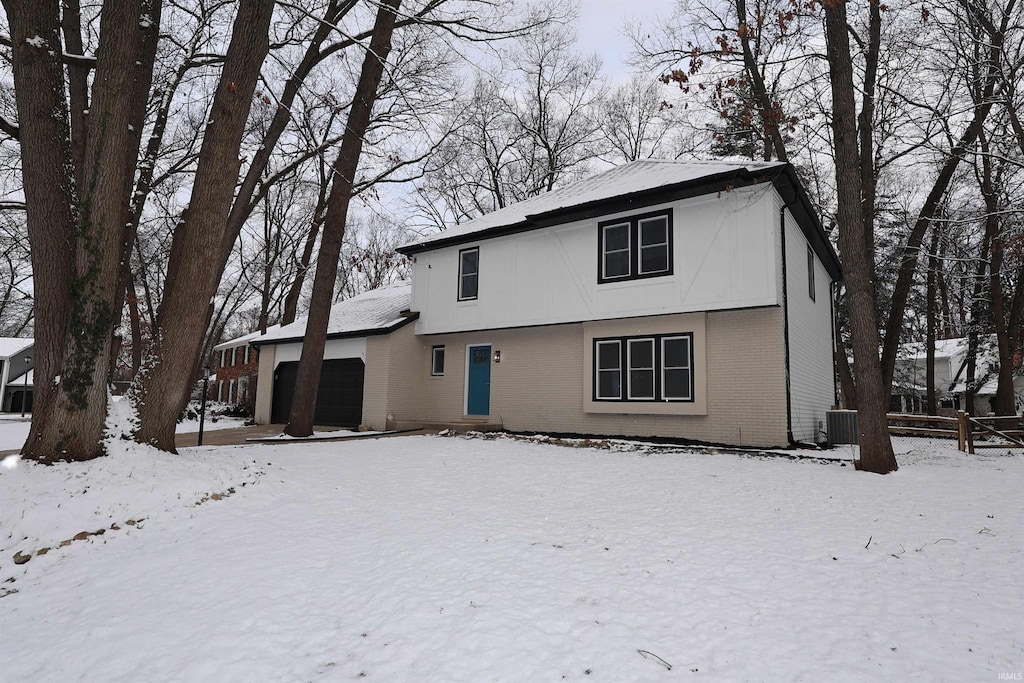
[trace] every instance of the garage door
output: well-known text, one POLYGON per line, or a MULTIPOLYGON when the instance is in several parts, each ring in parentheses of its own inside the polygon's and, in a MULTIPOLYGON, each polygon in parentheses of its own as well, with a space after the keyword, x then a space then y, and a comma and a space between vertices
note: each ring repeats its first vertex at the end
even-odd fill
MULTIPOLYGON (((362 421, 364 362, 360 359, 338 359, 323 361, 313 424, 351 427, 357 427, 362 421)), ((276 423, 287 423, 291 409, 298 366, 298 362, 283 362, 275 370, 272 419, 276 423)))

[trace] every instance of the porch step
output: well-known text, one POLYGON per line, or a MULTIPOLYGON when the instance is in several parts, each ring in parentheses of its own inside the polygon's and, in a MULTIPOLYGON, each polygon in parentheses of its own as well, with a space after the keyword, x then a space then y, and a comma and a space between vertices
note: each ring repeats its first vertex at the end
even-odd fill
POLYGON ((503 424, 499 422, 490 422, 485 419, 479 420, 468 419, 464 420, 442 422, 438 421, 427 421, 409 420, 395 421, 393 428, 399 430, 419 429, 440 431, 450 429, 460 433, 472 431, 489 432, 504 430, 503 424))

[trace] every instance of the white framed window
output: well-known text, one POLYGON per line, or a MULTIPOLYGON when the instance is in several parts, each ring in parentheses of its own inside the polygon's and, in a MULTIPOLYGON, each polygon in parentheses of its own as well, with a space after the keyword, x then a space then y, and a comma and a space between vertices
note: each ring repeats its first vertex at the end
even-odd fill
POLYGON ((630 229, 629 222, 616 224, 606 225, 601 226, 602 240, 602 275, 604 279, 624 278, 629 276, 631 264, 630 229))
POLYGON ((445 354, 445 346, 441 345, 432 346, 431 361, 431 376, 444 376, 445 354))
POLYGON ((226 365, 226 350, 221 349, 220 354, 220 361, 219 366, 221 367, 225 367, 226 365))
POLYGON ((659 274, 668 271, 670 262, 668 221, 667 216, 660 216, 639 221, 639 271, 640 275, 659 274))
POLYGON ((479 247, 459 250, 459 278, 458 301, 475 300, 478 295, 479 275, 479 247))
POLYGON ((243 347, 243 364, 248 364, 250 359, 250 347, 247 345, 243 347))
POLYGON ((693 400, 693 380, 692 337, 688 335, 671 337, 663 337, 661 341, 662 375, 661 382, 663 399, 667 401, 688 401, 693 400))
POLYGON ((594 368, 593 401, 652 402, 695 402, 695 381, 693 347, 693 332, 598 339, 594 339, 594 368))
POLYGON ((617 340, 596 341, 596 351, 595 355, 596 375, 595 390, 596 398, 604 400, 622 400, 622 382, 621 341, 617 340))
POLYGON ((628 396, 630 400, 655 400, 655 341, 652 337, 645 339, 629 339, 627 343, 627 349, 629 373, 628 396))

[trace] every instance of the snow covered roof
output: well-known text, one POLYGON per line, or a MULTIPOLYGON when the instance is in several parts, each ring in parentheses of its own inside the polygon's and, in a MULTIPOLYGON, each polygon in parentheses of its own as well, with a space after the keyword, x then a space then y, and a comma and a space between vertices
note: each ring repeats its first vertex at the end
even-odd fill
POLYGON ((27 349, 33 346, 34 342, 33 338, 22 338, 0 337, 0 358, 10 358, 23 352, 27 349))
POLYGON ((408 255, 427 250, 497 235, 534 229, 553 224, 568 213, 590 211, 618 212, 625 209, 609 204, 625 204, 626 209, 657 203, 668 192, 680 192, 684 197, 714 192, 726 187, 771 182, 779 189, 808 239, 831 276, 837 280, 842 277, 839 261, 827 238, 818 218, 791 165, 783 162, 732 161, 728 160, 707 161, 647 159, 628 163, 572 184, 502 208, 441 232, 426 236, 399 247, 398 251, 408 255))
MULTIPOLYGON (((248 343, 260 337, 262 333, 258 329, 245 335, 226 341, 222 342, 214 347, 214 351, 218 351, 222 349, 228 349, 248 343)), ((268 328, 268 333, 277 327, 275 325, 274 328, 268 328)))
MULTIPOLYGON (((412 316, 401 314, 409 309, 411 301, 411 284, 407 281, 401 281, 391 285, 367 292, 335 304, 331 309, 327 333, 328 337, 347 337, 386 333, 414 319, 412 316)), ((305 333, 306 317, 289 324, 275 328, 251 342, 255 345, 279 343, 286 341, 301 341, 305 333)))
MULTIPOLYGON (((967 353, 968 347, 968 337, 935 340, 935 358, 953 358, 967 353)), ((906 360, 922 360, 926 358, 927 352, 926 342, 908 342, 900 345, 898 358, 906 360)), ((995 335, 980 335, 978 342, 978 353, 979 359, 991 357, 997 359, 996 342, 995 335)))

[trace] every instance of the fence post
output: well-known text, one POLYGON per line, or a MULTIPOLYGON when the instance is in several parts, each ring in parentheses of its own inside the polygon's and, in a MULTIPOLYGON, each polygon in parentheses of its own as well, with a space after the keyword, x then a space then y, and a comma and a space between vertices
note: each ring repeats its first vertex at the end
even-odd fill
POLYGON ((962 452, 966 451, 966 433, 968 428, 968 424, 966 418, 966 414, 964 410, 957 410, 958 430, 958 450, 962 452))
POLYGON ((965 413, 965 419, 966 431, 965 431, 967 447, 967 453, 973 455, 975 451, 973 439, 973 426, 970 415, 965 413))

